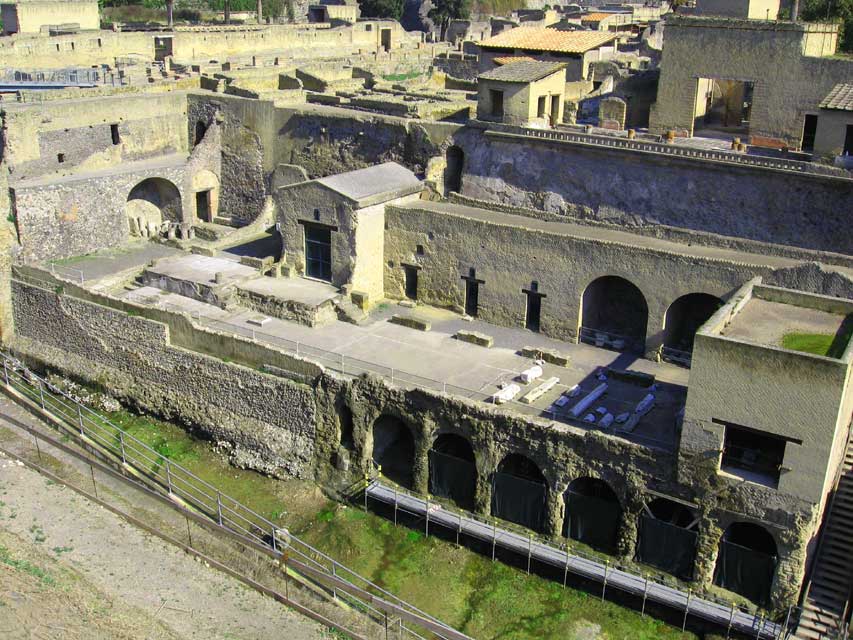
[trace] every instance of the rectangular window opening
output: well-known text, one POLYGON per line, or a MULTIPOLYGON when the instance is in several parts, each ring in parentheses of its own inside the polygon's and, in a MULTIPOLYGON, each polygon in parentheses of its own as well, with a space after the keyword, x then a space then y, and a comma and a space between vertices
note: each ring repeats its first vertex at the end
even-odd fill
POLYGON ((775 435, 725 423, 725 431, 721 466, 722 470, 747 480, 774 487, 778 485, 785 453, 786 439, 775 435))
POLYGON ((119 145, 121 141, 119 129, 119 124, 110 124, 111 139, 113 145, 119 145))
POLYGON ((546 113, 546 96, 543 95, 538 98, 537 109, 537 118, 544 118, 546 113))
POLYGON ((497 90, 490 90, 491 106, 491 116, 503 118, 504 113, 504 102, 503 100, 504 96, 503 91, 497 90))

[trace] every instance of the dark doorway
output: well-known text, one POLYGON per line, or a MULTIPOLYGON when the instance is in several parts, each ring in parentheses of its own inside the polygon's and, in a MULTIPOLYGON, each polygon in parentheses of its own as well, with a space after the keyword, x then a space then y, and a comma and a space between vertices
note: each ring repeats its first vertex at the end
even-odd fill
POLYGON ((352 451, 355 447, 353 414, 347 405, 342 405, 339 410, 338 417, 340 434, 339 441, 341 445, 348 450, 352 451))
POLYGON ((853 125, 846 125, 846 132, 844 146, 842 151, 842 155, 848 156, 849 155, 853 155, 853 125))
POLYGON ((697 519, 694 512, 686 506, 664 498, 656 498, 646 505, 639 518, 638 527, 638 541, 636 551, 636 561, 656 567, 685 580, 692 579, 698 538, 697 519))
POLYGON ((444 178, 445 196, 452 192, 460 193, 462 185, 462 176, 464 165, 464 152, 457 146, 450 146, 446 153, 446 165, 444 178))
POLYGON ((529 331, 540 332, 541 308, 541 301, 546 295, 539 292, 538 281, 532 281, 529 289, 524 289, 521 291, 527 295, 527 301, 525 321, 525 326, 529 331))
POLYGON ((473 450, 468 440, 461 436, 453 434, 443 434, 436 439, 429 453, 429 491, 434 495, 453 500, 461 508, 471 511, 474 507, 477 475, 473 450))
POLYGON ((814 147, 815 138, 818 119, 818 115, 806 114, 804 119, 804 123, 801 146, 801 150, 809 152, 813 151, 814 147))
POLYGON ((172 37, 154 37, 154 45, 155 61, 162 61, 173 54, 173 41, 172 37))
POLYGON ((564 523, 564 536, 587 544, 594 548, 611 553, 616 551, 618 530, 621 521, 622 509, 616 495, 607 483, 602 480, 586 477, 577 479, 570 484, 565 496, 566 508, 566 517, 564 523))
POLYGON ((722 300, 713 295, 702 293, 696 293, 682 296, 673 302, 667 310, 665 317, 664 330, 664 348, 681 352, 687 356, 692 352, 696 331, 723 305, 722 300))
POLYGON ((462 276, 463 281, 465 281, 465 314, 471 317, 477 317, 478 313, 479 297, 479 285, 484 283, 484 281, 476 278, 476 270, 470 267, 468 276, 462 276))
POLYGON ((306 276, 331 282, 331 230, 327 227, 304 224, 305 240, 306 268, 306 276))
POLYGON ((761 526, 744 522, 736 522, 727 528, 721 539, 714 578, 714 584, 739 594, 759 605, 769 605, 772 585, 777 563, 777 548, 773 537, 761 526))
POLYGON ((203 139, 206 133, 207 129, 207 125, 203 121, 199 120, 195 125, 194 138, 194 146, 199 144, 203 139))
POLYGON ((381 29, 381 46, 385 52, 389 52, 391 49, 391 29, 381 29))
POLYGON ((119 124, 111 124, 110 126, 111 136, 111 140, 113 145, 120 145, 121 141, 119 129, 119 124))
POLYGON ((643 353, 645 346, 645 339, 648 316, 648 308, 645 298, 640 290, 626 279, 616 276, 605 276, 595 280, 586 287, 582 298, 581 339, 585 342, 618 350, 627 350, 643 353))
POLYGON ((380 416, 373 425, 373 462, 381 467, 383 475, 394 482, 408 488, 413 488, 413 471, 415 447, 412 433, 408 426, 399 419, 391 416, 380 416))
POLYGON ((544 476, 534 462, 519 454, 510 454, 501 462, 493 476, 492 515, 524 526, 541 532, 544 526, 546 512, 547 486, 544 476))
POLYGON ((405 296, 411 300, 418 300, 418 267, 411 265, 403 265, 405 280, 405 296))
POLYGON ((559 96, 555 95, 551 97, 551 105, 550 122, 551 126, 556 126, 559 122, 559 118, 560 100, 559 96))
POLYGON ((196 213, 199 220, 206 222, 212 222, 210 215, 210 191, 201 191, 196 193, 196 213))

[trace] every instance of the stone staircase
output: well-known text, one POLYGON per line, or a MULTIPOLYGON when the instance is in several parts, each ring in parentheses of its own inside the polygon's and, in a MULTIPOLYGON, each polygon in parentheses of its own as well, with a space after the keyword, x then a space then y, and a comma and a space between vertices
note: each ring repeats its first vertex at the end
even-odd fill
POLYGON ((853 584, 853 440, 848 439, 839 482, 826 519, 811 580, 794 637, 800 640, 840 640, 845 638, 844 623, 853 584))
POLYGON ((335 299, 334 303, 337 314, 339 320, 357 325, 363 325, 369 320, 369 314, 366 313, 344 296, 340 296, 339 298, 335 299))

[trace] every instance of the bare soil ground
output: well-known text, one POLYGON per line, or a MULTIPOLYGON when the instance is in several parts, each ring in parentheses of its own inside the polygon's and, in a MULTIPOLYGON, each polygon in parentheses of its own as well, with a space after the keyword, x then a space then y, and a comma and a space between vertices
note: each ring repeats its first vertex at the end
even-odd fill
MULTIPOLYGON (((131 525, 109 511, 8 458, 0 457, 0 639, 37 638, 85 639, 116 638, 257 640, 286 638, 296 640, 328 637, 326 629, 131 525)), ((18 408, 1 398, 0 412, 20 415, 18 408)), ((4 435, 4 446, 10 446, 8 430, 4 435)))

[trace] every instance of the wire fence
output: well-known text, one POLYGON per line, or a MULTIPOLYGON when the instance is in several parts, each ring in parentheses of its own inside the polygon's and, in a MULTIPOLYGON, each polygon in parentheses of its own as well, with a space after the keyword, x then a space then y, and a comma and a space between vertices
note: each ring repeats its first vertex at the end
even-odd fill
POLYGON ((344 601, 378 621, 387 619, 386 613, 399 618, 399 628, 406 638, 424 638, 427 633, 448 640, 470 640, 466 636, 372 582, 254 511, 121 429, 104 416, 72 398, 4 353, 0 352, 3 362, 3 383, 62 421, 72 431, 135 470, 154 486, 165 491, 170 498, 181 501, 220 526, 272 552, 274 556, 294 559, 290 567, 297 567, 303 577, 328 594, 344 601))
POLYGON ((800 608, 791 606, 774 622, 758 607, 751 609, 704 592, 700 597, 674 579, 666 581, 662 576, 649 573, 640 576, 631 568, 603 554, 594 554, 568 540, 559 545, 515 523, 454 508, 445 501, 440 502, 420 496, 409 490, 388 482, 375 467, 364 495, 364 507, 368 509, 370 499, 393 507, 393 521, 396 526, 400 512, 417 520, 423 519, 426 535, 440 527, 454 534, 458 546, 463 535, 491 546, 491 557, 494 561, 499 547, 527 557, 527 570, 529 574, 534 561, 547 564, 562 572, 562 583, 565 588, 570 574, 598 582, 601 586, 601 599, 605 598, 608 589, 624 592, 641 600, 641 613, 645 615, 647 601, 654 601, 683 612, 682 629, 686 629, 689 615, 729 627, 726 632, 737 631, 753 638, 768 640, 785 640, 792 637, 800 608))

